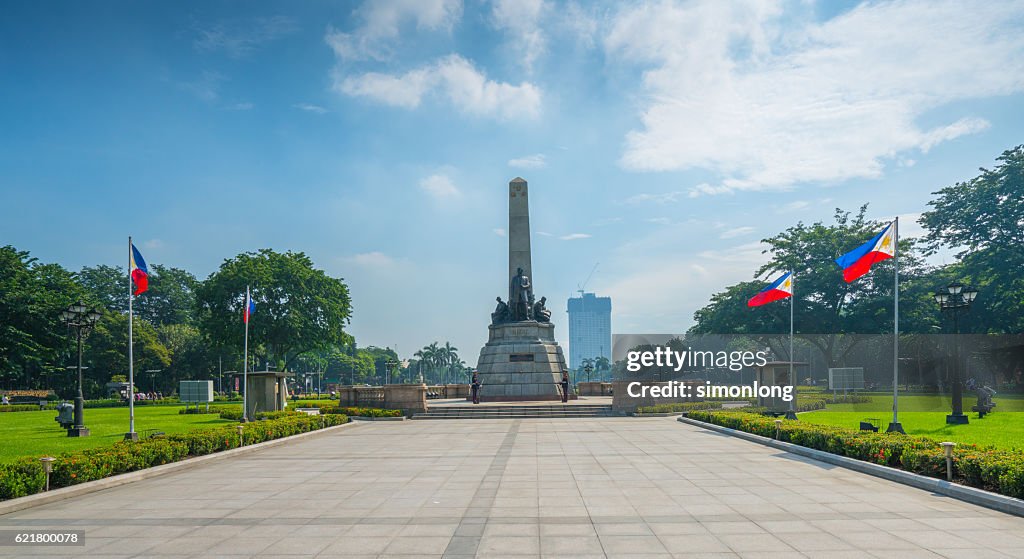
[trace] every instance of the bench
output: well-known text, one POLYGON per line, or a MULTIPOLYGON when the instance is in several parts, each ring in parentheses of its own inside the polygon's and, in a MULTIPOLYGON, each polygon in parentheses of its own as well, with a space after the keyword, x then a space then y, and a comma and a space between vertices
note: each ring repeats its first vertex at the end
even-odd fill
POLYGON ((859 422, 859 430, 864 431, 878 432, 880 425, 880 418, 865 418, 859 422))
POLYGON ((979 413, 979 418, 983 418, 987 413, 991 413, 993 409, 996 405, 994 402, 989 404, 981 404, 972 406, 971 410, 979 413))

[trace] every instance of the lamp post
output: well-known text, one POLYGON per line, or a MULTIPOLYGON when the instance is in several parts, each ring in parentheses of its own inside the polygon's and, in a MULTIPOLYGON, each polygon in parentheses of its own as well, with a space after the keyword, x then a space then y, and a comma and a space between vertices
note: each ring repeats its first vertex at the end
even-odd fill
POLYGON ((155 387, 155 374, 163 371, 160 369, 151 369, 144 371, 150 376, 151 380, 151 390, 154 394, 156 392, 155 387))
POLYGON ((385 384, 390 384, 390 373, 392 368, 398 364, 398 362, 392 359, 388 359, 384 362, 385 368, 385 384))
POLYGON ((591 382, 591 374, 593 370, 593 368, 588 362, 584 367, 584 371, 586 372, 587 376, 587 383, 591 382))
POLYGON ((939 305, 941 311, 951 313, 953 320, 954 346, 954 362, 952 388, 952 413, 946 417, 947 424, 968 424, 968 417, 963 412, 963 396, 959 344, 959 315, 970 307, 978 293, 976 289, 958 282, 953 282, 947 286, 946 291, 939 291, 935 293, 934 298, 939 305))
POLYGON ((78 362, 77 366, 78 380, 78 393, 75 399, 74 410, 74 425, 66 431, 69 437, 82 437, 89 436, 90 432, 84 425, 84 405, 82 365, 82 340, 95 326, 101 316, 97 310, 87 307, 82 301, 69 306, 66 310, 61 312, 60 317, 70 330, 74 328, 77 341, 78 362))

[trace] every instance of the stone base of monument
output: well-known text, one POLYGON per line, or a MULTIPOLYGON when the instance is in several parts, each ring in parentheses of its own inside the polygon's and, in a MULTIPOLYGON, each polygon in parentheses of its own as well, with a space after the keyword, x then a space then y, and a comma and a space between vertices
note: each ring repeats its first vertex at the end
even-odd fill
POLYGON ((489 341, 481 350, 477 366, 478 378, 481 383, 480 400, 484 402, 517 401, 561 401, 560 383, 563 371, 567 370, 562 349, 554 340, 554 324, 527 321, 489 325, 489 341))

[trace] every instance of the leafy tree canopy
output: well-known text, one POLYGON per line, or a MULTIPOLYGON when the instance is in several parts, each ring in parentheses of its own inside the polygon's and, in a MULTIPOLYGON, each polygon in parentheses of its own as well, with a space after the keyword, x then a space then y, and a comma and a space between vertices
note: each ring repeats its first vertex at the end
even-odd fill
POLYGON ((250 287, 257 309, 249 324, 250 346, 262 347, 265 358, 279 360, 287 368, 298 355, 311 351, 326 351, 332 347, 347 344, 351 338, 344 331, 352 312, 348 288, 342 280, 330 277, 321 270, 315 269, 311 260, 303 253, 278 253, 268 248, 255 252, 244 253, 225 261, 220 268, 197 288, 196 297, 200 326, 216 347, 241 347, 244 335, 242 317, 246 288, 250 287))

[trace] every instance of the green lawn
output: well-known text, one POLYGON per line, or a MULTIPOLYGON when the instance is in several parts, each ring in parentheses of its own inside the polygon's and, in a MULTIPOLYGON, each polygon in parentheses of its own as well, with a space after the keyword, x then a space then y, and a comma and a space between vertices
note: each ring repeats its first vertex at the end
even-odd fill
MULTIPOLYGON (((981 420, 975 412, 964 412, 971 418, 968 425, 947 425, 945 419, 950 411, 902 411, 902 405, 899 417, 901 423, 908 434, 928 437, 938 442, 947 441, 995 446, 999 448, 1024 450, 1024 412, 994 412, 981 420)), ((833 411, 829 409, 798 414, 800 420, 810 423, 841 426, 856 429, 860 421, 866 418, 875 418, 880 420, 881 431, 885 430, 892 418, 891 410, 879 411, 864 410, 856 411, 833 411)))
MULTIPOLYGON (((937 412, 944 411, 948 414, 951 407, 951 399, 949 395, 925 394, 901 394, 899 398, 901 416, 903 411, 912 412, 937 412)), ((860 393, 871 398, 871 402, 856 404, 828 404, 828 410, 837 412, 844 411, 855 412, 868 411, 887 412, 891 414, 892 404, 892 396, 891 392, 884 393, 876 392, 874 393, 860 393)), ((996 412, 1024 412, 1024 395, 1016 394, 999 394, 992 399, 997 404, 996 412)), ((975 403, 976 399, 973 392, 964 392, 963 404, 966 414, 975 403)))
MULTIPOLYGON (((37 456, 108 445, 121 440, 128 429, 128 407, 115 408, 85 409, 85 426, 91 430, 91 436, 82 438, 70 438, 54 419, 56 411, 9 412, 0 414, 0 462, 5 462, 24 456, 37 456)), ((169 434, 230 424, 235 422, 220 419, 218 415, 179 415, 180 406, 139 406, 135 408, 136 431, 141 433, 144 429, 157 429, 169 434)))

